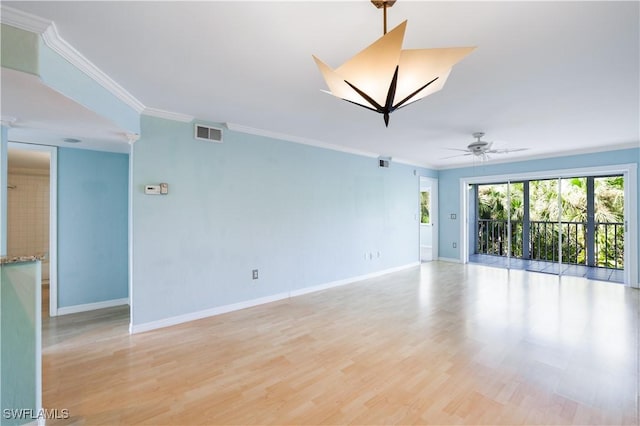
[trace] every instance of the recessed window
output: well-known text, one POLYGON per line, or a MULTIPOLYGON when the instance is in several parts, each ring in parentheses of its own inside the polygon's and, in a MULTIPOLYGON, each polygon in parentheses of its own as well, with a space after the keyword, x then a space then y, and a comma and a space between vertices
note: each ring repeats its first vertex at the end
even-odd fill
POLYGON ((421 191, 421 224, 430 224, 430 211, 431 207, 430 202, 430 191, 421 191))

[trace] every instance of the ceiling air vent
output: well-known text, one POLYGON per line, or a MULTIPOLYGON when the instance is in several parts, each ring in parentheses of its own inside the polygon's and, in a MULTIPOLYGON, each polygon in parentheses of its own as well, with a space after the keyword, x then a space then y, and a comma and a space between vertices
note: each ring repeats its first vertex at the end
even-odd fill
POLYGON ((211 141, 215 142, 222 143, 222 129, 214 127, 207 126, 196 124, 195 127, 195 139, 202 140, 211 141))

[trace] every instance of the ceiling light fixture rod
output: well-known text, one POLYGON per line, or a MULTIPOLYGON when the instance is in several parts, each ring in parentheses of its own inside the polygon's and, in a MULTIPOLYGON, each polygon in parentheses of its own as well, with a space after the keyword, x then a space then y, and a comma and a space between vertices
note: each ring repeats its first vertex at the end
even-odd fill
POLYGON ((388 7, 392 7, 396 0, 371 0, 371 1, 378 9, 382 8, 383 10, 383 34, 387 34, 387 9, 388 7))
POLYGON ((383 34, 387 34, 387 4, 385 1, 383 8, 383 34))

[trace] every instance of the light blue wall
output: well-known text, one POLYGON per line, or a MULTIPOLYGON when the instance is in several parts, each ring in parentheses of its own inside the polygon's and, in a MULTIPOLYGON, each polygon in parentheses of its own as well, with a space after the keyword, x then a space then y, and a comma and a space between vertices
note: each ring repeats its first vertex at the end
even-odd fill
POLYGON ((41 401, 41 267, 40 261, 0 265, 0 293, 1 343, 0 347, 1 359, 1 378, 0 397, 1 402, 0 425, 17 425, 32 422, 31 414, 23 411, 23 418, 6 416, 5 409, 39 410, 41 401))
POLYGON ((90 77, 48 47, 40 39, 39 46, 39 74, 43 83, 98 114, 108 119, 127 132, 140 133, 140 121, 138 113, 90 77))
POLYGON ((58 153, 58 298, 59 308, 124 298, 128 297, 128 180, 129 160, 128 155, 86 150, 59 148, 58 153))
POLYGON ((418 207, 419 179, 411 166, 392 163, 389 169, 378 168, 378 160, 268 138, 225 131, 223 144, 193 140, 193 123, 181 123, 142 116, 142 138, 134 144, 132 158, 133 262, 132 280, 133 324, 137 325, 367 274, 418 262, 418 207), (169 195, 143 195, 144 184, 169 183, 169 195), (251 280, 251 269, 259 269, 259 280, 251 280), (374 253, 374 260, 364 259, 368 252, 374 253))
POLYGON ((437 170, 429 169, 425 168, 422 168, 418 169, 418 174, 423 177, 438 179, 439 175, 439 171, 437 170))
MULTIPOLYGON (((501 175, 569 169, 633 163, 640 164, 640 149, 627 149, 587 154, 558 157, 520 162, 497 164, 486 164, 482 166, 443 170, 439 174, 439 196, 440 228, 440 257, 457 259, 461 256, 459 250, 461 237, 459 221, 462 213, 460 207, 460 178, 467 177, 501 175), (450 213, 457 213, 457 220, 450 220, 450 213), (458 242, 458 248, 452 248, 452 242, 458 242)), ((640 204, 640 177, 638 184, 638 199, 640 204)), ((640 264, 640 255, 637 260, 640 264)))

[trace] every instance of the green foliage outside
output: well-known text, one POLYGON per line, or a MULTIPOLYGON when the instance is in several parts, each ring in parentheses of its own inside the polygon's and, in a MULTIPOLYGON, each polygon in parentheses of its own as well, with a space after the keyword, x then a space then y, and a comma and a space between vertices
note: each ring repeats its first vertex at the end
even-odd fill
MULTIPOLYGON (((522 226, 525 212, 524 197, 524 183, 515 181, 509 189, 510 209, 507 208, 507 184, 478 185, 478 205, 479 219, 489 219, 502 222, 486 223, 494 228, 480 229, 480 241, 484 236, 485 252, 506 256, 507 214, 511 211, 512 257, 523 257, 522 226), (496 239, 502 244, 496 245, 496 239)), ((622 176, 594 177, 595 253, 597 266, 623 269, 624 228, 622 224, 624 220, 624 184, 622 176)), ((529 181, 530 257, 536 259, 556 261, 558 254, 558 216, 560 207, 558 201, 558 179, 529 181)), ((561 200, 563 244, 563 263, 587 264, 587 178, 561 179, 561 200)))
POLYGON ((430 192, 421 192, 421 223, 424 224, 429 224, 430 222, 430 215, 429 211, 430 205, 430 192))

